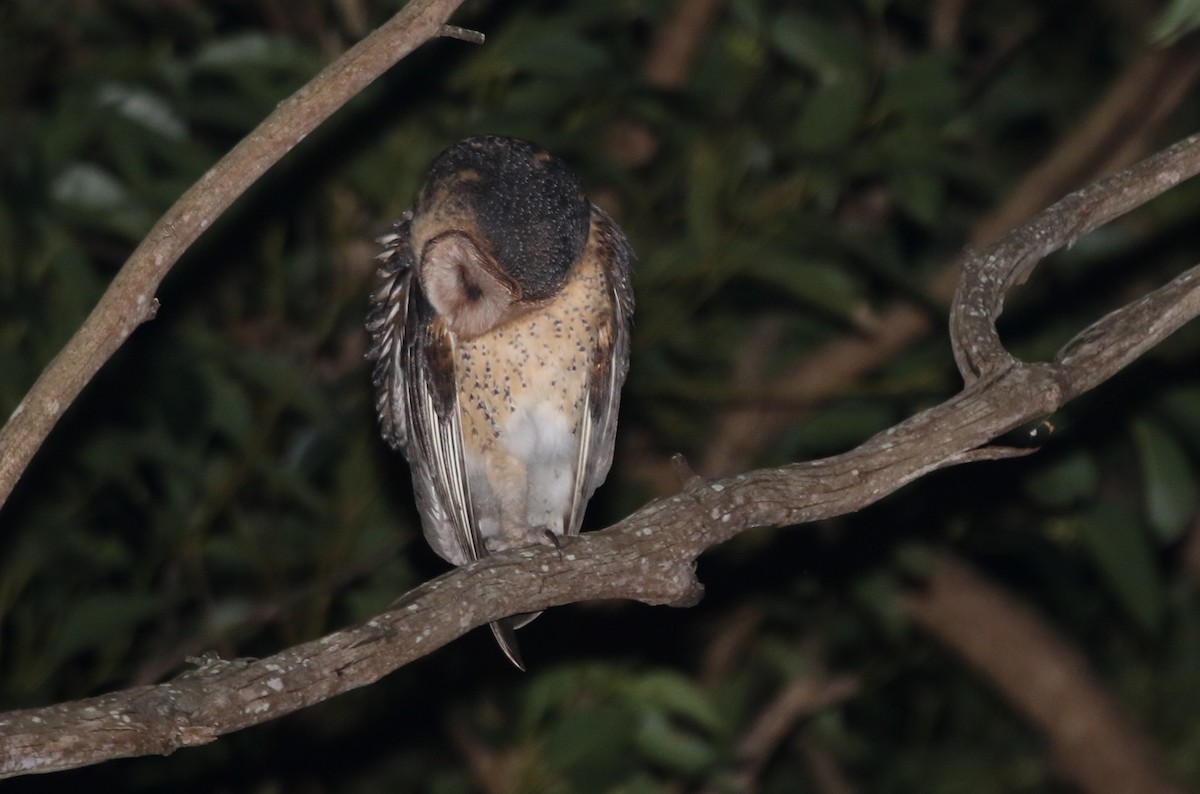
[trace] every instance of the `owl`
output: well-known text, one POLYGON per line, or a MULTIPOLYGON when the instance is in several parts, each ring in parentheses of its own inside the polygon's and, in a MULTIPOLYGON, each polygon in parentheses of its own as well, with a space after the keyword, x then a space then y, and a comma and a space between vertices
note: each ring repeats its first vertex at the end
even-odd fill
MULTIPOLYGON (((481 135, 454 144, 433 161, 415 203, 379 242, 384 246, 367 324, 378 415, 384 439, 408 458, 423 531, 433 550, 450 563, 460 566, 506 549, 578 534, 587 502, 610 470, 621 389, 627 374, 634 299, 630 281, 631 247, 616 222, 587 199, 579 181, 561 160, 525 140, 481 135)), ((523 670, 514 632, 537 614, 497 621, 490 626, 503 652, 523 670)))

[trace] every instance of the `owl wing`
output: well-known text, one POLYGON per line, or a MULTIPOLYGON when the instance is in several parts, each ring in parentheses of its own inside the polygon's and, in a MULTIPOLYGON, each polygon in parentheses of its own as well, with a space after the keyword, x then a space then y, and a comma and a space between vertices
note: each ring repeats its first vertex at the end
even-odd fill
POLYGON ((408 444, 408 428, 404 378, 401 363, 401 351, 403 347, 409 309, 409 295, 413 269, 409 232, 412 212, 408 210, 388 233, 377 240, 385 248, 376 258, 381 264, 375 275, 379 286, 369 295, 370 305, 366 326, 372 342, 365 358, 374 361, 373 382, 376 392, 376 409, 383 437, 393 449, 405 452, 408 444))
POLYGON ((621 390, 627 374, 634 300, 630 277, 633 251, 623 231, 605 212, 593 205, 591 235, 584 256, 599 256, 609 279, 609 295, 613 308, 610 319, 599 328, 580 419, 580 436, 573 497, 565 530, 570 535, 579 534, 585 508, 593 493, 606 479, 612 462, 621 390))
POLYGON ((376 390, 376 407, 384 438, 407 457, 413 473, 416 501, 427 540, 439 555, 458 566, 480 558, 486 553, 473 512, 463 452, 452 337, 447 333, 419 289, 413 289, 414 264, 410 243, 410 211, 380 241, 386 248, 380 256, 380 285, 371 295, 372 308, 366 325, 373 342, 367 357, 376 361, 372 380, 376 390))

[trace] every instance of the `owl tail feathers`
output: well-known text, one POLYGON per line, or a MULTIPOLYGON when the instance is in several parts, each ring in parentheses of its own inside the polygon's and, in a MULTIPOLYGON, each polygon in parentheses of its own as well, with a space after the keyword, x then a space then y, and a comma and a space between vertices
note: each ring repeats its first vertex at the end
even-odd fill
POLYGON ((490 628, 500 648, 507 658, 523 673, 526 669, 520 653, 519 646, 515 634, 515 630, 523 627, 539 616, 541 612, 515 616, 491 623, 490 628))
POLYGON ((524 673, 525 667, 520 652, 516 636, 513 619, 510 618, 490 623, 490 628, 500 648, 508 659, 520 670, 524 673))

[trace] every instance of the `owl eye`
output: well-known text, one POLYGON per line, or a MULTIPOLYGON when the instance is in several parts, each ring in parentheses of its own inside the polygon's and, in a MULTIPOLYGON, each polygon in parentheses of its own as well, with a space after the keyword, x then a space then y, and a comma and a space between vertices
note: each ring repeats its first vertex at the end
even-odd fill
POLYGON ((474 337, 490 330, 506 320, 517 298, 516 291, 497 266, 468 236, 460 232, 449 232, 428 241, 422 254, 419 269, 420 282, 428 300, 450 329, 461 336, 474 337))

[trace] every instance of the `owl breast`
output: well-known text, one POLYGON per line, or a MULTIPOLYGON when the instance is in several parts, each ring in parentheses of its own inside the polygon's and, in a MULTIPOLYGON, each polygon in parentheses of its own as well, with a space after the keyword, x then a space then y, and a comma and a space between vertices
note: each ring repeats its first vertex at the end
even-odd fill
POLYGON ((456 343, 456 369, 465 461, 475 516, 489 553, 544 539, 547 530, 558 535, 578 532, 570 524, 583 423, 593 421, 586 408, 586 393, 602 335, 611 333, 613 310, 608 279, 594 257, 585 255, 575 266, 562 290, 546 303, 482 335, 456 343))

